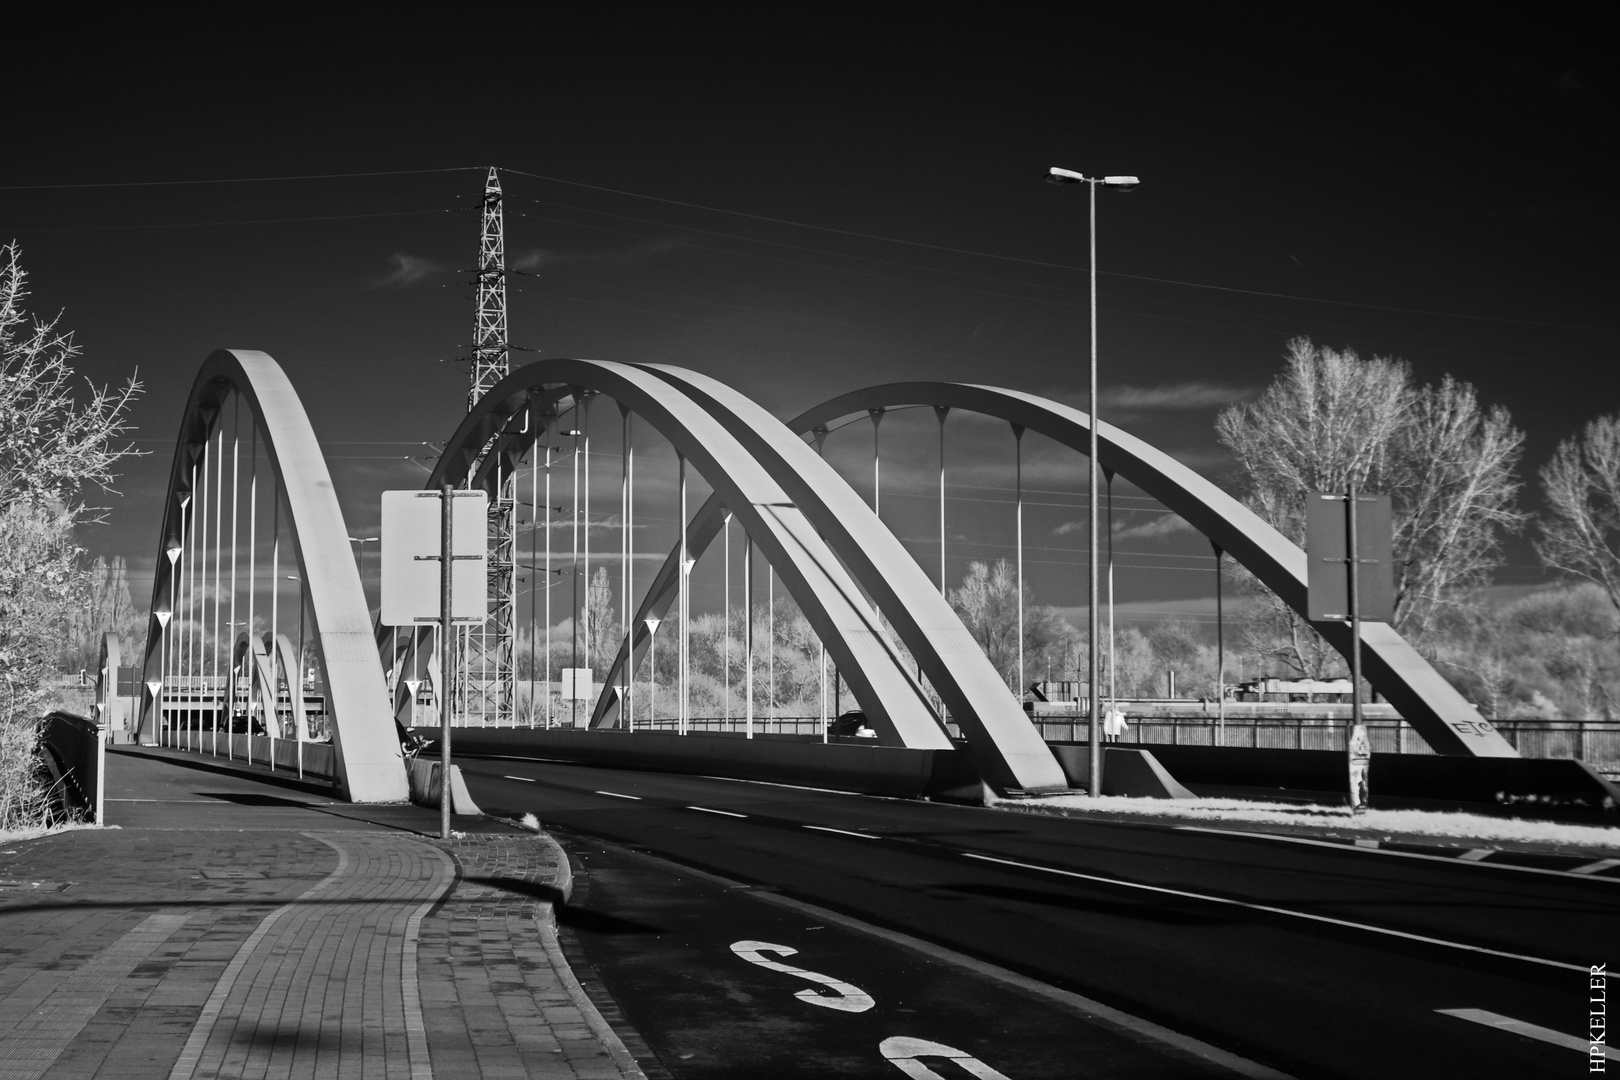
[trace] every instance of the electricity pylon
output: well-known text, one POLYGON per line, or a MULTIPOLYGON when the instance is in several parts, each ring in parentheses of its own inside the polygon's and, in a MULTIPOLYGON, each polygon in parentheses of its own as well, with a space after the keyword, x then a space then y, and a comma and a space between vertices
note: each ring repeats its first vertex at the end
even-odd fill
MULTIPOLYGON (((503 473, 497 465, 495 490, 489 504, 488 612, 486 620, 469 638, 476 637, 476 649, 470 639, 464 652, 463 686, 469 691, 466 718, 502 726, 514 722, 515 535, 516 467, 503 473)), ((502 194, 496 168, 490 168, 484 189, 477 279, 477 304, 468 405, 469 412, 487 392, 509 372, 502 194)))

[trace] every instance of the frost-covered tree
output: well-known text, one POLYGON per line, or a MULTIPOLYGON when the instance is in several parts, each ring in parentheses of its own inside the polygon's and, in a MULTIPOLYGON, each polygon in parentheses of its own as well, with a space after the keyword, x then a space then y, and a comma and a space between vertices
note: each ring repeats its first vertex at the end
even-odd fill
POLYGON ((73 364, 80 352, 69 331, 59 328, 60 317, 46 322, 31 318, 24 308, 26 273, 19 264, 19 249, 15 242, 0 247, 0 502, 7 506, 23 500, 37 505, 59 503, 70 509, 75 524, 95 519, 99 512, 80 501, 87 488, 111 489, 115 462, 135 452, 127 442, 130 409, 142 387, 134 377, 118 388, 98 387, 86 382, 78 394, 73 364))
POLYGON ((1540 523, 1539 554, 1546 565, 1601 586, 1616 611, 1620 611, 1620 413, 1589 422, 1580 436, 1563 441, 1540 473, 1548 509, 1540 523))
POLYGON ((15 242, 0 247, 0 830, 35 821, 42 805, 34 754, 40 717, 64 640, 71 636, 73 615, 81 610, 90 585, 73 532, 75 526, 99 519, 101 511, 83 502, 87 490, 110 490, 115 462, 134 451, 127 443, 129 409, 142 388, 134 377, 117 389, 77 384, 72 364, 80 351, 56 318, 46 322, 30 317, 24 306, 26 277, 15 242))
POLYGON ((961 587, 950 592, 950 603, 994 667, 1012 688, 1020 688, 1028 682, 1029 670, 1043 670, 1049 653, 1062 654, 1069 629, 1051 606, 1034 604, 1027 583, 1023 590, 1023 644, 1025 671, 1019 673, 1019 589, 1011 566, 1003 558, 993 565, 978 561, 971 562, 961 587))
MULTIPOLYGON (((1246 503, 1290 539, 1303 544, 1306 495, 1312 491, 1340 492, 1348 488, 1391 496, 1394 514, 1395 626, 1421 641, 1442 607, 1465 602, 1469 592, 1487 583, 1500 560, 1500 535, 1521 525, 1525 516, 1515 508, 1523 437, 1503 407, 1483 408, 1471 386, 1446 376, 1438 385, 1418 385, 1405 361, 1326 348, 1301 337, 1288 342, 1284 371, 1255 401, 1228 407, 1217 419, 1217 434, 1239 463, 1235 486, 1246 503)), ((1257 633, 1267 649, 1298 673, 1321 676, 1337 668, 1338 656, 1296 615, 1267 590, 1253 589, 1260 598, 1257 633)))

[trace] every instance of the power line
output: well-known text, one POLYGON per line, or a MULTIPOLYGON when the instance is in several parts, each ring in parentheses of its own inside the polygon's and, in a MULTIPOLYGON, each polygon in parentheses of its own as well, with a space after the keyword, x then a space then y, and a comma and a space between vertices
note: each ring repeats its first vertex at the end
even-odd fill
POLYGON ((460 212, 461 208, 379 212, 352 214, 224 220, 220 221, 147 223, 141 224, 30 228, 17 231, 24 234, 38 234, 200 228, 206 227, 315 222, 431 215, 460 212))
MULTIPOLYGON (((764 222, 945 253, 964 255, 1051 269, 1089 273, 1088 267, 934 244, 716 207, 512 169, 510 173, 553 183, 764 222)), ((1267 298, 1438 317, 1507 324, 1616 332, 1620 327, 1601 326, 1488 316, 1312 297, 1111 271, 1097 271, 1103 276, 1267 298)))
POLYGON ((389 176, 437 174, 479 170, 478 166, 439 168, 294 175, 146 181, 101 182, 61 184, 13 185, 0 186, 0 191, 69 190, 215 185, 359 178, 371 178, 389 176))

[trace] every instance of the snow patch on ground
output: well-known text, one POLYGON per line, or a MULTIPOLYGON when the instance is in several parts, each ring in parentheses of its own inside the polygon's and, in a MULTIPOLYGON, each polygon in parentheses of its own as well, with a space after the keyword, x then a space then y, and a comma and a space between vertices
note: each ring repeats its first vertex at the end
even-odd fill
POLYGON ((1354 816, 1348 808, 1316 805, 1289 805, 1217 798, 1181 799, 1069 796, 1050 796, 1010 800, 991 799, 991 804, 1003 809, 1080 816, 1092 815, 1136 819, 1158 818, 1228 825, 1238 823, 1317 829, 1327 832, 1425 837, 1492 842, 1518 842, 1620 851, 1620 827, 1571 824, 1453 812, 1434 812, 1414 810, 1369 810, 1354 816))
POLYGON ((23 842, 58 833, 83 829, 92 829, 108 827, 85 823, 74 823, 49 827, 22 829, 0 830, 0 844, 23 842))

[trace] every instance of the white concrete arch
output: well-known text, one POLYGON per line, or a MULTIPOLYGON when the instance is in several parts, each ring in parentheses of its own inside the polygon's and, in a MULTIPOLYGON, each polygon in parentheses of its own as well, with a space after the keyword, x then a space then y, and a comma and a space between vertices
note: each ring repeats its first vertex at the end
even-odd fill
MULTIPOLYGON (((185 542, 190 523, 180 511, 181 500, 191 495, 192 467, 208 460, 209 442, 227 397, 235 393, 251 415, 295 542, 293 546, 313 630, 313 652, 327 687, 338 783, 345 797, 358 802, 402 802, 408 800, 408 784, 365 599, 329 471, 297 393, 278 364, 266 353, 249 350, 219 350, 210 355, 200 369, 182 415, 158 545, 143 675, 146 684, 161 683, 162 612, 167 610, 174 564, 166 553, 185 542)), ((145 693, 138 737, 149 744, 157 733, 156 699, 145 693)))
MULTIPOLYGON (((1297 612, 1307 614, 1306 553, 1236 499, 1162 451, 1104 421, 1097 424, 1099 464, 1131 482, 1182 517, 1259 578, 1297 612)), ((1516 758, 1517 752, 1392 626, 1368 621, 1362 625, 1363 675, 1425 739, 1438 754, 1516 758)), ((840 418, 906 406, 950 407, 992 416, 1046 436, 1083 454, 1088 450, 1089 417, 1084 412, 1036 395, 992 386, 939 382, 906 382, 875 386, 840 395, 801 414, 788 425, 799 434, 823 431, 840 418)), ((1313 627, 1344 654, 1351 648, 1348 622, 1314 622, 1313 627)))
MULTIPOLYGON (((512 468, 543 428, 524 413, 529 409, 543 410, 574 394, 599 393, 614 399, 650 424, 702 473, 716 492, 715 500, 732 512, 761 549, 824 643, 886 744, 943 750, 953 744, 845 567, 852 556, 838 536, 825 537, 784 483, 803 489, 781 457, 757 454, 737 438, 739 427, 718 414, 711 397, 701 401, 667 378, 668 371, 602 361, 554 359, 520 367, 491 389, 456 431, 427 486, 490 483, 497 460, 503 473, 512 468)), ((1048 791, 1068 788, 1060 768, 1044 744, 1028 747, 996 726, 969 743, 984 778, 998 788, 1048 791)), ((645 604, 628 653, 637 657, 646 635, 645 604)), ((670 590, 653 587, 667 607, 670 590)), ((1033 730, 1020 713, 1016 721, 1033 737, 1033 730)), ((1018 711, 1003 687, 1006 711, 1018 711)), ((696 539, 688 525, 688 547, 696 539)))

